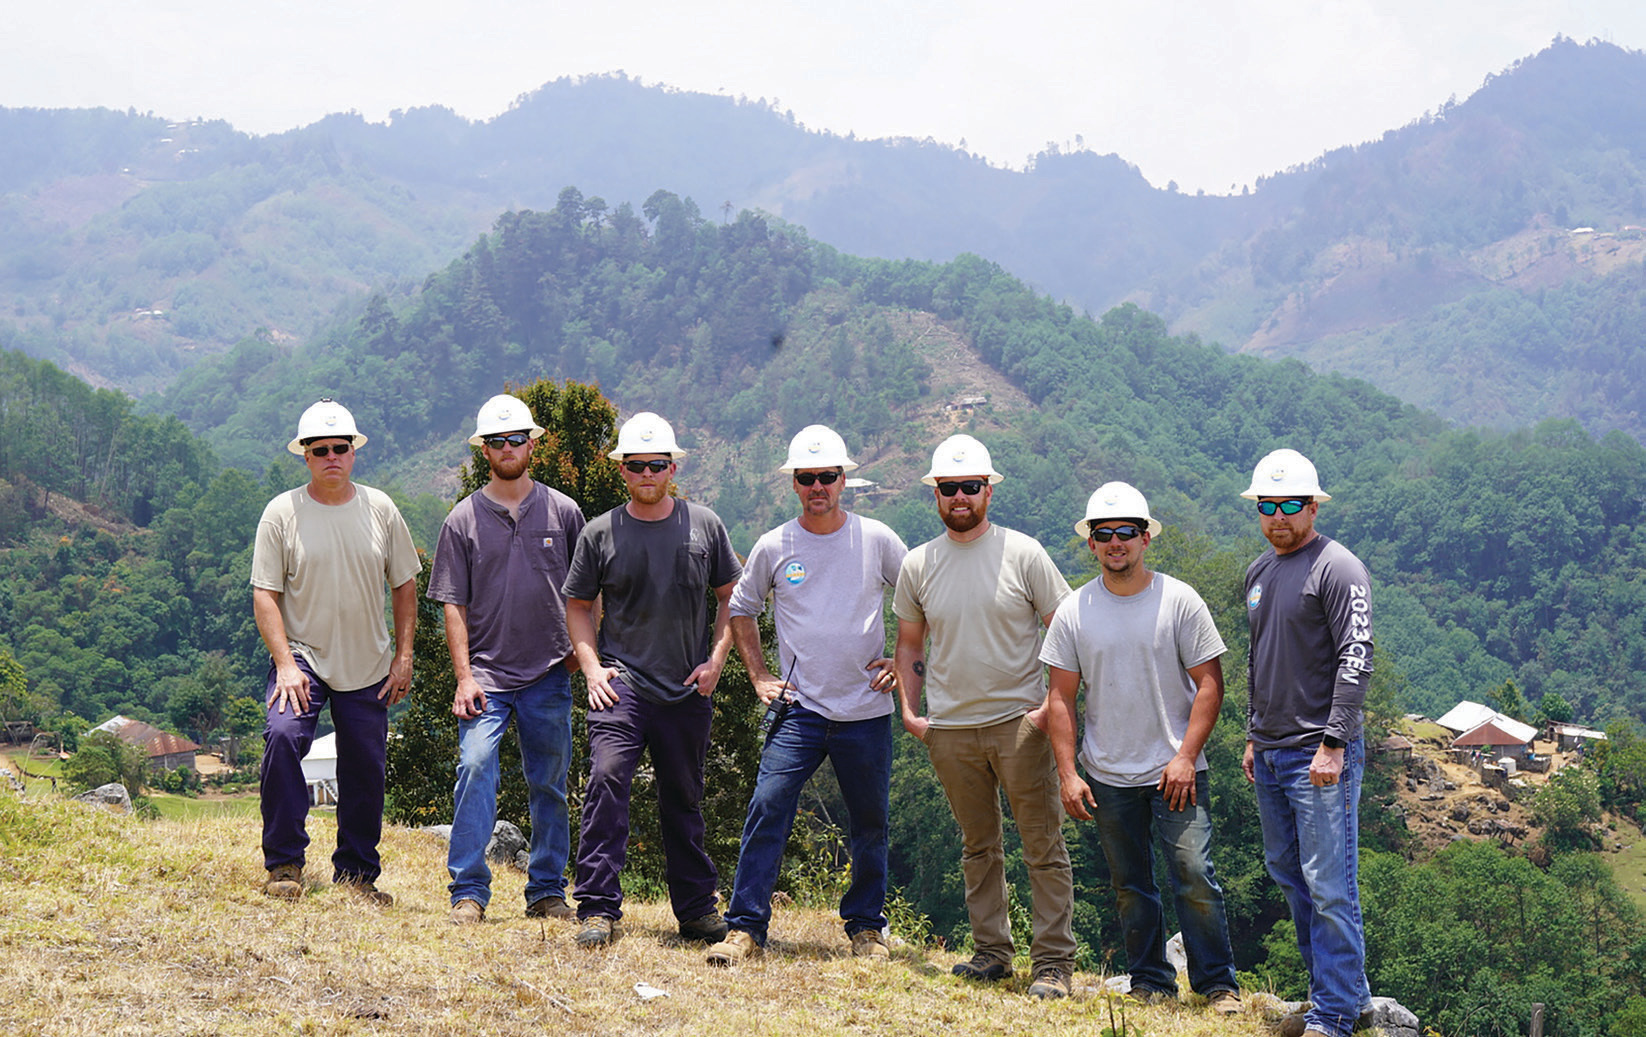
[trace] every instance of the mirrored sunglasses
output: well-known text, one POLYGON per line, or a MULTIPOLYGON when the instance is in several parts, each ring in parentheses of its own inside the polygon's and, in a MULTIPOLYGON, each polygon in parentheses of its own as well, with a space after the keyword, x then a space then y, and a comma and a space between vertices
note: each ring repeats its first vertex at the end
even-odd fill
POLYGON ((1305 498, 1294 498, 1278 501, 1257 501, 1257 508, 1262 516, 1273 516, 1277 510, 1282 514, 1288 516, 1295 515, 1302 511, 1311 501, 1305 498))

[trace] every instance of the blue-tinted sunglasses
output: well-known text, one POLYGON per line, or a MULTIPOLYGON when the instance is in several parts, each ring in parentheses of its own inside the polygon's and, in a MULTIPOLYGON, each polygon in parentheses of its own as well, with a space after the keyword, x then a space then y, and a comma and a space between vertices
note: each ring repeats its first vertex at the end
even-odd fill
POLYGON ((1295 515, 1302 511, 1312 501, 1305 498, 1293 498, 1279 501, 1257 501, 1257 508, 1262 516, 1273 516, 1277 510, 1282 514, 1288 516, 1295 515))

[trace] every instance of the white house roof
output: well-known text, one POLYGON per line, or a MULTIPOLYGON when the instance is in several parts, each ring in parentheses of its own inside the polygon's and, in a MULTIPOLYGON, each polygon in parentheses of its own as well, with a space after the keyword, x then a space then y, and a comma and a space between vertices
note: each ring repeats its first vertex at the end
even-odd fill
POLYGON ((1593 740, 1609 740, 1605 732, 1569 723, 1557 723, 1551 726, 1557 737, 1579 738, 1593 740))
POLYGON ((1439 725, 1459 734, 1474 728, 1498 715, 1491 707, 1464 699, 1436 721, 1439 725))

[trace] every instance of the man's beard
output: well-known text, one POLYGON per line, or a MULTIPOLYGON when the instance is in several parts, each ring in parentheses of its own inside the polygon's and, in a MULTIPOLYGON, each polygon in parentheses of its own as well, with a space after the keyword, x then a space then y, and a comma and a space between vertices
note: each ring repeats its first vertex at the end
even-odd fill
POLYGON ((488 463, 492 474, 502 480, 512 481, 521 477, 525 474, 529 466, 529 458, 523 457, 488 459, 488 463))
POLYGON ((960 533, 968 532, 980 525, 986 516, 986 506, 973 506, 966 514, 956 515, 951 511, 945 511, 941 516, 944 523, 950 530, 960 533))
POLYGON ((648 506, 658 504, 667 494, 667 484, 653 484, 651 485, 633 485, 630 489, 631 498, 637 503, 648 506))

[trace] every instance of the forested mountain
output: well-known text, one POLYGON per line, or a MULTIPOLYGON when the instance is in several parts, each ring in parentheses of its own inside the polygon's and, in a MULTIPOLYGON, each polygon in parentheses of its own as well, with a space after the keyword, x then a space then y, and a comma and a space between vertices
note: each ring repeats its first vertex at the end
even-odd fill
POLYGON ((1402 707, 1436 710, 1514 679, 1531 701, 1557 693, 1589 718, 1646 713, 1636 674, 1646 662, 1646 448, 1620 432, 1595 440, 1572 421, 1509 434, 1456 429, 1361 382, 1224 352, 1169 332, 1160 318, 1128 304, 1095 321, 1035 293, 996 265, 971 256, 946 264, 856 259, 746 211, 729 224, 703 217, 689 201, 658 191, 636 213, 624 204, 611 211, 568 188, 551 211, 513 213, 401 308, 378 296, 302 351, 254 338, 188 372, 163 400, 164 408, 205 431, 224 459, 257 469, 304 402, 327 393, 350 404, 402 481, 461 460, 460 436, 476 404, 506 379, 565 378, 597 381, 625 413, 652 408, 672 418, 691 452, 681 485, 724 515, 740 549, 788 509, 773 472, 791 430, 818 420, 841 429, 878 485, 858 502, 915 542, 939 531, 926 489, 917 483, 933 445, 956 426, 977 431, 1008 475, 994 499, 1002 521, 1038 536, 1075 572, 1083 562, 1069 529, 1093 486, 1115 477, 1135 482, 1179 529, 1249 546, 1255 529, 1240 497, 1256 457, 1282 442, 1311 454, 1336 498, 1323 513, 1323 527, 1356 546, 1383 585, 1379 637, 1407 681, 1402 707))
POLYGON ((929 140, 861 141, 807 130, 775 100, 716 97, 648 87, 620 75, 550 82, 495 119, 474 123, 438 107, 399 112, 385 125, 342 114, 285 134, 252 139, 221 123, 174 123, 129 112, 0 110, 0 344, 49 358, 96 383, 149 391, 259 328, 272 343, 308 343, 344 301, 375 290, 396 301, 409 298, 422 274, 457 255, 505 209, 551 209, 565 185, 578 184, 594 208, 640 207, 660 186, 694 201, 711 221, 726 222, 744 208, 771 214, 850 254, 947 261, 968 252, 990 259, 1053 297, 1095 314, 1130 300, 1224 348, 1291 357, 1363 378, 1460 423, 1511 427, 1573 416, 1597 434, 1616 427, 1643 437, 1640 322, 1646 216, 1646 54, 1563 39, 1488 81, 1479 92, 1367 144, 1337 150, 1234 196, 1190 196, 1151 187, 1121 156, 1095 154, 1083 140, 1049 144, 1022 172, 995 167, 959 148, 929 140))

